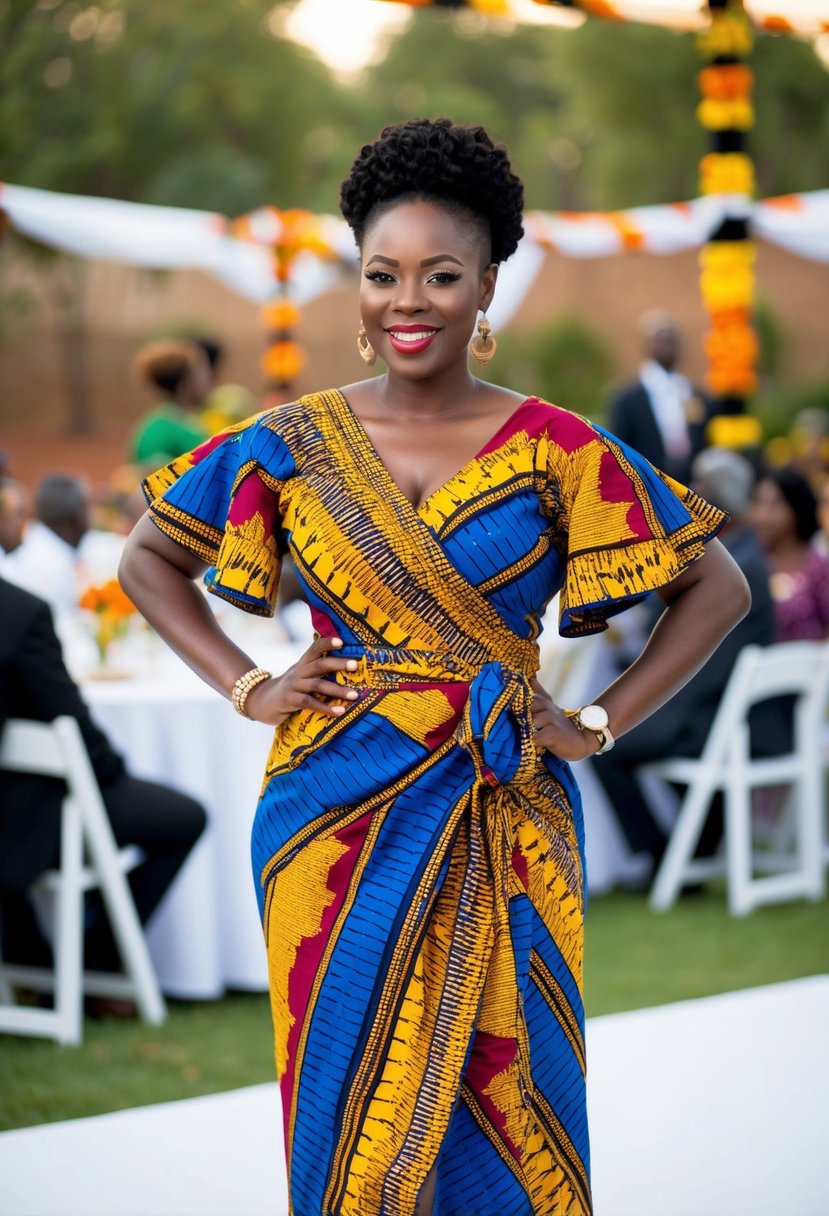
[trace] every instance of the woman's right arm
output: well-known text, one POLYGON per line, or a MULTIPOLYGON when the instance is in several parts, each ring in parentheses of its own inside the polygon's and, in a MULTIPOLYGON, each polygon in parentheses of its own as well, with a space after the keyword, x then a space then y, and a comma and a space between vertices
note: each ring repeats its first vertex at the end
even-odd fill
MULTIPOLYGON (((200 678, 228 699, 237 680, 257 664, 223 633, 195 581, 206 569, 205 564, 159 530, 146 513, 129 536, 119 568, 119 579, 127 595, 158 634, 200 678)), ((298 709, 313 709, 335 717, 345 710, 326 699, 331 695, 331 682, 323 677, 338 670, 356 670, 356 661, 328 657, 328 652, 342 645, 339 639, 317 639, 293 667, 252 689, 247 698, 246 711, 251 717, 276 725, 298 709)), ((358 694, 352 690, 338 695, 353 700, 358 694)))

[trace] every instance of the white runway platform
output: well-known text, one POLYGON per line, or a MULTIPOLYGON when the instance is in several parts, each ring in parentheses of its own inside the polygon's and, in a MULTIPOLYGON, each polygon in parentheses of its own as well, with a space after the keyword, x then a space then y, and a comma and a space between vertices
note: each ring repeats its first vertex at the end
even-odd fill
MULTIPOLYGON (((829 975, 592 1020, 588 1024, 589 1093, 596 1216, 825 1216, 829 1213, 829 975)), ((4 1216, 286 1216, 278 1091, 269 1084, 204 1098, 141 1108, 94 1118, 11 1131, 0 1135, 0 1213, 4 1216)))

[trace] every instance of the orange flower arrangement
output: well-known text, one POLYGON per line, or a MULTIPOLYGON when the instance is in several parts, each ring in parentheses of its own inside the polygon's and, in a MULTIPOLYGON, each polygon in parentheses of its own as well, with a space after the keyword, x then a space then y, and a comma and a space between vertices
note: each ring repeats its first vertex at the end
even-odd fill
POLYGON ((750 241, 709 242, 699 253, 699 263, 701 268, 700 285, 703 301, 709 313, 714 314, 740 309, 749 309, 754 303, 755 285, 753 266, 756 255, 754 244, 750 241))
POLYGON ((753 37, 749 22, 744 13, 733 8, 729 10, 714 10, 711 25, 697 36, 697 45, 700 53, 713 58, 720 56, 734 56, 743 57, 748 55, 752 49, 753 37))
POLYGON ((134 616, 137 611, 134 605, 124 592, 117 580, 113 578, 102 584, 88 587, 79 599, 79 607, 94 615, 95 626, 93 634, 101 663, 106 664, 110 645, 114 639, 124 634, 130 617, 134 616))
POLYGON ((756 187, 753 161, 745 153, 708 153, 700 159, 700 185, 703 194, 727 194, 731 193, 753 195, 756 187))
POLYGON ((754 78, 752 70, 746 64, 735 63, 729 64, 711 65, 701 70, 698 76, 702 96, 717 101, 749 98, 752 90, 754 78))
POLYGON ((712 314, 712 327, 705 336, 704 344, 708 360, 708 383, 713 391, 722 395, 747 396, 756 391, 757 379, 755 368, 758 352, 758 343, 747 309, 735 309, 712 314))
POLYGON ((706 438, 711 446, 722 447, 737 450, 759 445, 762 441, 762 427, 759 419, 754 416, 746 414, 717 415, 709 421, 706 431, 706 438))
POLYGON ((300 345, 293 341, 279 341, 268 347, 263 354, 261 364, 263 373, 268 380, 283 385, 289 384, 297 378, 304 368, 307 360, 305 353, 300 345))
POLYGON ((262 306, 261 313, 262 322, 266 329, 272 331, 284 331, 294 329, 300 320, 300 309, 288 300, 281 298, 277 298, 267 302, 262 306))
MULTIPOLYGON (((732 240, 711 239, 699 254, 701 295, 711 324, 704 341, 708 364, 707 381, 712 392, 720 397, 744 398, 756 391, 758 346, 751 315, 755 294, 754 265, 756 254, 744 217, 730 215, 732 240)), ((703 194, 753 194, 755 187, 754 166, 745 149, 745 132, 754 125, 754 110, 751 97, 755 78, 751 68, 741 62, 709 62, 698 74, 702 99, 696 110, 699 123, 712 133, 727 133, 727 139, 714 135, 714 148, 700 161, 700 184, 703 194)), ((726 0, 725 5, 710 6, 711 25, 696 39, 700 54, 711 60, 730 58, 737 61, 750 54, 753 37, 741 0, 726 0)), ((757 440, 757 422, 746 415, 729 415, 713 420, 708 432, 711 443, 740 447, 757 440), (723 423, 714 436, 713 421, 723 423)))
POLYGON ((749 130, 754 124, 754 112, 752 104, 745 98, 737 98, 721 100, 706 97, 697 107, 697 116, 702 126, 710 130, 749 130))

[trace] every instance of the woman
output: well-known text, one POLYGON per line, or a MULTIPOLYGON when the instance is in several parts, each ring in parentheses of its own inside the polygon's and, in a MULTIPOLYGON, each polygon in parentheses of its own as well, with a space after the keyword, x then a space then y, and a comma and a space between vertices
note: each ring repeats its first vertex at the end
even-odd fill
POLYGON ((817 503, 815 495, 803 474, 790 466, 766 472, 757 482, 751 509, 751 522, 767 554, 779 641, 810 640, 821 641, 829 637, 829 559, 811 543, 819 527, 817 503))
POLYGON ((131 458, 148 468, 171 461, 207 439, 210 433, 196 413, 203 403, 211 387, 212 375, 207 353, 195 342, 177 339, 165 339, 147 345, 138 352, 133 365, 136 376, 155 390, 159 397, 157 404, 143 417, 131 439, 131 458))
MULTIPOLYGON (((499 263, 513 252, 521 234, 522 186, 483 129, 417 120, 386 130, 360 153, 343 187, 341 205, 362 253, 360 352, 384 359, 387 374, 268 411, 150 478, 151 511, 135 530, 123 572, 125 589, 191 667, 250 716, 277 727, 253 832, 253 860, 265 930, 293 1216, 441 1213, 510 1216, 590 1213, 581 986, 584 879, 581 802, 567 763, 596 752, 656 708, 703 662, 748 606, 744 579, 718 544, 702 547, 724 521, 721 513, 673 482, 670 488, 643 460, 576 415, 474 378, 466 351, 477 317, 493 299, 499 263), (562 586, 562 631, 579 635, 604 628, 606 618, 656 588, 671 605, 644 656, 576 722, 536 683, 538 623, 547 601, 562 586), (282 675, 249 674, 254 662, 220 634, 191 581, 208 564, 211 590, 257 613, 272 610, 282 553, 288 550, 306 590, 320 637, 294 667, 282 675)), ((486 359, 495 345, 482 321, 471 350, 486 359)))

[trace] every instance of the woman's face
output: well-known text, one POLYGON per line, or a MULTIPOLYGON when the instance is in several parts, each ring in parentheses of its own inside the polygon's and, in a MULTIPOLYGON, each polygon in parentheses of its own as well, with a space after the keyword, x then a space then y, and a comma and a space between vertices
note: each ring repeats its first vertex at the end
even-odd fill
POLYGON ((481 238, 472 224, 432 203, 422 200, 401 203, 382 213, 364 235, 359 306, 369 341, 392 373, 412 381, 429 378, 466 361, 466 352, 479 309, 485 311, 492 299, 498 267, 482 264, 485 254, 481 238))
POLYGON ((776 484, 772 480, 762 479, 756 485, 750 510, 750 521, 761 544, 768 549, 772 549, 780 543, 795 540, 797 534, 795 513, 776 484))

